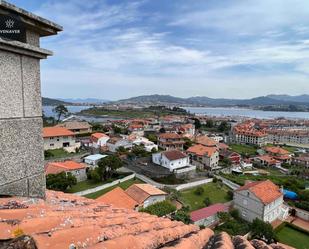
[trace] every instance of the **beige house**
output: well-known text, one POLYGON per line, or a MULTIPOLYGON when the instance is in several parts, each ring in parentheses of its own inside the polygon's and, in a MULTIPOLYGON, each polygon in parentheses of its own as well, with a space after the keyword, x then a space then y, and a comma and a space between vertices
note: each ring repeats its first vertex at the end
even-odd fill
POLYGON ((75 142, 75 134, 71 131, 65 128, 61 127, 46 127, 44 128, 43 129, 44 149, 44 150, 57 149, 64 149, 69 152, 75 152, 76 149, 80 147, 80 143, 75 142))
POLYGON ((203 145, 199 144, 195 145, 194 145, 187 149, 187 153, 190 157, 191 164, 195 165, 201 169, 206 169, 213 170, 218 168, 219 157, 219 153, 217 149, 217 147, 207 147, 203 145))
POLYGON ((84 134, 91 133, 92 131, 92 127, 88 122, 84 121, 66 121, 60 124, 56 125, 56 127, 62 127, 67 129, 71 131, 75 134, 77 135, 80 134, 84 134))
POLYGON ((283 207, 283 195, 279 187, 270 181, 267 180, 263 181, 252 182, 248 183, 234 191, 234 198, 233 196, 234 207, 239 210, 241 217, 245 220, 252 222, 256 218, 257 218, 266 222, 272 222, 279 218, 284 218, 288 212, 283 207))

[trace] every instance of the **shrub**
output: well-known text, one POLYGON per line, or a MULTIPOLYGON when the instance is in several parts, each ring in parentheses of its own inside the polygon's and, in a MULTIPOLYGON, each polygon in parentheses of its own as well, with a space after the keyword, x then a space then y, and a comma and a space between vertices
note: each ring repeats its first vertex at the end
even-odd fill
POLYGON ((55 174, 50 174, 46 176, 46 187, 49 189, 59 191, 65 191, 67 188, 72 186, 76 184, 77 182, 77 178, 70 173, 61 172, 63 173, 55 174))
POLYGON ((207 207, 211 205, 211 202, 209 198, 207 196, 203 201, 203 202, 205 205, 207 207))
POLYGON ((199 195, 199 196, 203 194, 204 193, 204 189, 201 187, 197 187, 194 192, 194 194, 199 195))
POLYGON ((165 201, 159 202, 156 203, 145 208, 142 208, 138 211, 143 212, 145 212, 150 214, 159 216, 160 217, 164 216, 173 212, 176 210, 176 207, 170 202, 166 200, 165 201))
POLYGON ((180 221, 186 224, 187 224, 191 223, 190 214, 189 216, 188 210, 187 208, 183 208, 177 211, 177 212, 173 214, 171 218, 174 220, 180 221))
POLYGON ((254 239, 259 239, 264 240, 268 243, 270 243, 274 242, 275 238, 275 233, 270 223, 262 221, 262 220, 256 218, 252 223, 250 227, 251 227, 251 237, 254 239))
POLYGON ((232 209, 230 212, 230 214, 233 218, 237 220, 240 219, 240 215, 238 210, 236 209, 232 209))

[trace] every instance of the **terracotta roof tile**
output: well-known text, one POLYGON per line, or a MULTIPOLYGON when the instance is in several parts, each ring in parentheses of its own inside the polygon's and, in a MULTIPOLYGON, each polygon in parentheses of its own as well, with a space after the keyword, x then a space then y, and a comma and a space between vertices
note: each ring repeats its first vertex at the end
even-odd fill
POLYGON ((57 174, 63 172, 75 170, 87 168, 86 167, 84 164, 75 162, 76 161, 72 161, 68 160, 70 161, 58 162, 52 162, 47 164, 45 168, 45 171, 47 175, 50 174, 57 174))
POLYGON ((237 189, 236 191, 248 190, 251 192, 265 204, 269 204, 283 195, 280 190, 278 186, 273 183, 269 180, 264 180, 266 181, 258 181, 249 183, 237 189))
POLYGON ((200 156, 204 156, 211 157, 216 151, 217 153, 217 148, 215 147, 207 147, 201 144, 196 144, 198 145, 194 145, 188 148, 187 151, 188 153, 192 153, 197 155, 200 156))
POLYGON ((159 135, 159 138, 166 139, 181 139, 181 136, 176 133, 163 133, 159 135))
MULTIPOLYGON (((13 231, 19 228, 26 234, 32 237, 39 249, 68 249, 71 244, 77 248, 98 249, 117 249, 121 248, 130 249, 154 249, 159 248, 198 249, 207 248, 211 249, 218 248, 252 248, 248 241, 244 238, 231 240, 230 236, 225 233, 214 235, 213 231, 209 229, 200 230, 198 226, 192 225, 186 225, 181 222, 176 221, 172 221, 166 218, 161 218, 145 213, 140 213, 133 210, 118 208, 100 202, 69 194, 65 194, 60 192, 47 191, 45 201, 37 199, 17 197, 7 198, 0 198, 0 243, 5 239, 9 239, 4 243, 14 243, 13 231)), ((280 249, 289 247, 276 244, 271 247, 280 249)))
POLYGON ((44 128, 43 129, 43 136, 44 138, 51 137, 68 136, 74 136, 74 133, 71 131, 65 128, 61 127, 46 127, 44 128))
POLYGON ((166 193, 157 188, 152 186, 153 185, 145 184, 134 184, 130 186, 125 192, 139 204, 143 204, 145 200, 151 196, 158 195, 166 195, 166 193))
POLYGON ((163 152, 162 153, 165 157, 171 161, 180 159, 188 157, 187 155, 182 152, 178 150, 171 150, 163 152))
POLYGON ((212 205, 211 206, 196 210, 190 213, 190 217, 193 222, 199 221, 199 220, 207 218, 214 215, 215 214, 219 212, 226 212, 228 211, 228 207, 225 205, 221 203, 217 203, 212 205))
POLYGON ((134 209, 135 207, 139 205, 136 201, 127 194, 122 188, 118 187, 114 189, 105 194, 95 200, 101 202, 108 204, 110 204, 116 207, 121 208, 134 209))
POLYGON ((211 138, 205 135, 201 135, 203 136, 198 136, 195 138, 195 142, 199 144, 201 144, 205 146, 214 147, 218 144, 218 142, 211 138))

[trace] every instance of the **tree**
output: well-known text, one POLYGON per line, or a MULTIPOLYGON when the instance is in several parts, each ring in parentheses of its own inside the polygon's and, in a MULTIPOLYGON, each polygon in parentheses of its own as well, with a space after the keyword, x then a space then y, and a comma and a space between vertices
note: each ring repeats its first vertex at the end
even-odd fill
POLYGON ((226 122, 228 121, 222 121, 218 127, 218 129, 221 133, 222 132, 228 131, 230 127, 228 123, 226 122))
POLYGON ((77 180, 75 176, 74 177, 71 173, 61 172, 63 173, 55 174, 50 174, 46 176, 46 185, 48 189, 59 191, 65 191, 67 188, 72 186, 76 184, 77 182, 77 180))
POLYGON ((186 150, 190 147, 191 147, 193 143, 189 138, 185 137, 183 139, 185 142, 184 146, 184 150, 186 150))
POLYGON ((207 207, 211 205, 211 202, 209 198, 208 197, 204 197, 206 198, 203 200, 203 202, 205 205, 207 207))
POLYGON ((156 143, 157 142, 157 138, 156 135, 152 134, 148 134, 146 137, 152 142, 156 143))
POLYGON ((275 234, 273 228, 270 223, 266 222, 263 221, 257 218, 252 222, 251 227, 251 237, 255 239, 259 239, 264 240, 268 243, 270 243, 274 242, 275 238, 275 234))
POLYGON ((214 123, 212 119, 208 119, 206 122, 206 127, 209 128, 213 128, 214 127, 214 123))
POLYGON ((197 187, 194 192, 194 194, 198 195, 202 195, 204 193, 204 189, 201 187, 197 187))
POLYGON ((171 216, 172 220, 175 220, 180 221, 186 224, 192 223, 191 222, 191 221, 188 208, 184 207, 182 208, 176 212, 171 216))
POLYGON ((163 127, 161 128, 160 128, 159 132, 162 133, 166 133, 166 131, 164 127, 163 127))
POLYGON ((159 216, 160 217, 164 216, 173 212, 176 210, 176 207, 170 202, 166 200, 165 201, 159 202, 156 203, 149 206, 145 208, 142 208, 138 211, 143 212, 145 212, 150 214, 159 216))
POLYGON ((121 131, 121 128, 115 125, 113 125, 112 128, 115 134, 117 134, 121 133, 122 129, 121 131))
POLYGON ((133 147, 131 152, 137 157, 146 157, 148 154, 148 152, 146 151, 144 146, 140 145, 139 146, 135 146, 133 147))
POLYGON ((201 124, 199 119, 197 118, 192 119, 194 120, 195 129, 200 129, 201 128, 201 124))
POLYGON ((122 167, 123 164, 120 158, 114 155, 113 155, 102 158, 98 163, 98 166, 97 171, 101 178, 101 180, 105 180, 111 178, 115 171, 121 167, 122 167))
POLYGON ((57 116, 57 122, 59 122, 62 116, 67 116, 69 112, 68 113, 68 109, 65 106, 61 104, 61 105, 56 106, 53 110, 53 111, 57 116))
POLYGON ((229 213, 225 212, 218 212, 217 215, 221 223, 227 222, 231 220, 231 215, 229 213))

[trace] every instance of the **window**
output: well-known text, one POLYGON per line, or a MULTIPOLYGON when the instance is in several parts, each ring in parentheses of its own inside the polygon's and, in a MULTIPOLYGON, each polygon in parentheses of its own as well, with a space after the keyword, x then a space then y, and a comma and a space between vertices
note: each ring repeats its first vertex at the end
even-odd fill
POLYGON ((50 147, 53 147, 54 145, 55 144, 50 144, 50 147))

